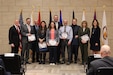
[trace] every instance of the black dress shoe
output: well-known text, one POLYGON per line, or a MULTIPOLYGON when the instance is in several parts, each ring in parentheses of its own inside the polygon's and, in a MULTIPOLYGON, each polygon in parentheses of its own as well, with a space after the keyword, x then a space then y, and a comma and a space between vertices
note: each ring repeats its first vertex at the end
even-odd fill
POLYGON ((77 62, 78 61, 73 62, 76 64, 77 62))
POLYGON ((39 61, 39 64, 42 64, 42 61, 39 61))
POLYGON ((30 62, 26 62, 26 64, 32 64, 30 62))
POLYGON ((43 61, 42 64, 45 64, 45 61, 43 61))
POLYGON ((61 64, 64 64, 66 62, 62 61, 61 60, 61 64))

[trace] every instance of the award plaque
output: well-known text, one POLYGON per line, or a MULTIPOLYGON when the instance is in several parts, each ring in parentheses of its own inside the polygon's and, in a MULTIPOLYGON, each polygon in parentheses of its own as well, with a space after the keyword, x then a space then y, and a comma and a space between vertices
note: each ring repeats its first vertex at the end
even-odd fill
POLYGON ((81 39, 85 41, 88 41, 89 40, 89 36, 86 34, 82 36, 81 35, 81 39))
POLYGON ((63 32, 62 35, 62 37, 67 38, 68 36, 69 35, 65 32, 63 32))
POLYGON ((28 37, 28 41, 35 41, 36 39, 34 34, 33 34, 29 36, 28 37))
POLYGON ((51 46, 55 46, 57 44, 56 40, 51 40, 50 38, 49 43, 51 46))

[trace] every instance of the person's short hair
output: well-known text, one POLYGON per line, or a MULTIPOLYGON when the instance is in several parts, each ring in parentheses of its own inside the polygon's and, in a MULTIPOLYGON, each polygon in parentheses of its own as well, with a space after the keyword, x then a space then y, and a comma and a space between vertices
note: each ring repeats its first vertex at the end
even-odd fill
POLYGON ((31 18, 26 18, 26 21, 29 19, 31 18))
POLYGON ((72 19, 75 20, 77 21, 77 18, 72 19))

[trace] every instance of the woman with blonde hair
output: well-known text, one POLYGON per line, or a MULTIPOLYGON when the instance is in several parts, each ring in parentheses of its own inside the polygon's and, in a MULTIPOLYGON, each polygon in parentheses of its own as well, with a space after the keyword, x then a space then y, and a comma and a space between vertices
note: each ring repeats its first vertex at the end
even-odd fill
POLYGON ((87 22, 88 21, 82 21, 81 26, 79 29, 78 34, 80 43, 80 47, 82 58, 82 64, 86 63, 87 62, 88 54, 88 43, 90 34, 90 30, 87 25, 88 25, 87 22))

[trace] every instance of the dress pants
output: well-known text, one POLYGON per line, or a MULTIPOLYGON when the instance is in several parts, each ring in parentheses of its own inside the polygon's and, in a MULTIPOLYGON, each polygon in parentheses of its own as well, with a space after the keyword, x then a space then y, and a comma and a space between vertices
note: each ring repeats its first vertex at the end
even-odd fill
POLYGON ((87 63, 88 53, 88 43, 84 44, 80 43, 80 46, 82 58, 82 64, 87 63))
POLYGON ((32 54, 32 62, 35 62, 35 57, 36 55, 36 59, 37 63, 39 60, 39 50, 37 41, 33 41, 31 44, 31 49, 33 53, 32 54))
POLYGON ((59 45, 57 47, 57 63, 60 63, 60 59, 61 49, 61 44, 59 42, 59 45))
POLYGON ((21 55, 22 59, 22 64, 24 62, 28 62, 29 56, 30 43, 31 42, 26 42, 28 43, 22 43, 22 51, 21 55))
POLYGON ((52 63, 56 63, 57 59, 57 46, 49 46, 49 59, 50 61, 48 62, 52 63))
POLYGON ((68 41, 70 40, 61 40, 61 49, 62 61, 66 62, 65 61, 65 51, 67 47, 68 60, 68 62, 71 62, 71 45, 68 45, 68 41))
POLYGON ((15 47, 11 47, 11 53, 18 53, 19 48, 20 47, 15 45, 15 47))
POLYGON ((71 60, 73 60, 73 53, 74 55, 74 62, 77 62, 78 55, 78 51, 79 45, 72 45, 71 48, 71 60))

